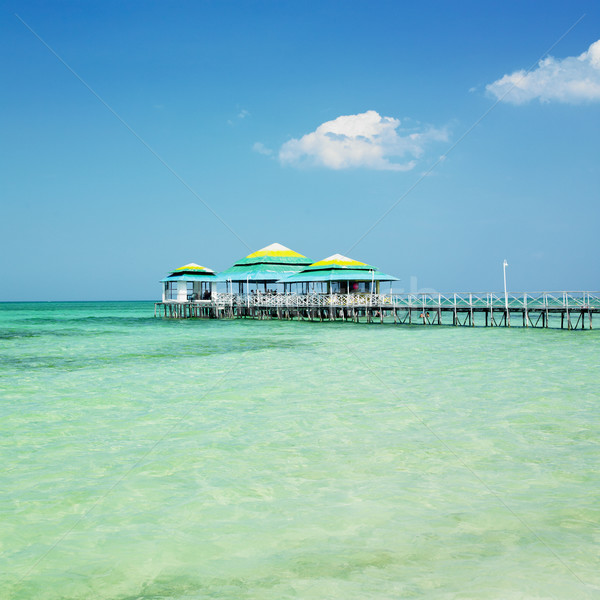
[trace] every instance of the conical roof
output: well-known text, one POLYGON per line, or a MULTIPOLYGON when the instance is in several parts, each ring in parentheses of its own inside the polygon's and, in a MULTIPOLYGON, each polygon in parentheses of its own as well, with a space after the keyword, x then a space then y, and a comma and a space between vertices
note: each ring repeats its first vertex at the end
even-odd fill
POLYGON ((236 262, 232 267, 218 274, 218 280, 223 281, 229 280, 236 282, 250 281, 255 282, 276 282, 283 277, 296 273, 311 264, 311 259, 278 243, 273 243, 252 253, 236 262))
POLYGON ((214 271, 210 269, 195 263, 189 263, 177 268, 171 272, 168 276, 161 280, 161 282, 170 281, 216 281, 216 275, 214 271))
POLYGON ((267 263, 276 264, 310 265, 312 260, 278 243, 273 243, 265 247, 252 253, 236 262, 234 266, 256 264, 263 264, 267 263))
POLYGON ((179 267, 173 271, 174 273, 189 272, 195 272, 214 273, 214 271, 203 266, 199 265, 195 263, 189 263, 185 265, 180 267, 179 267))
POLYGON ((331 256, 311 264, 305 270, 341 269, 373 270, 377 268, 367 264, 347 257, 340 254, 335 254, 331 256))
POLYGON ((398 280, 396 277, 389 275, 378 270, 377 267, 349 258, 340 254, 335 254, 331 256, 311 264, 299 272, 281 279, 280 283, 293 283, 327 281, 394 281, 398 280))

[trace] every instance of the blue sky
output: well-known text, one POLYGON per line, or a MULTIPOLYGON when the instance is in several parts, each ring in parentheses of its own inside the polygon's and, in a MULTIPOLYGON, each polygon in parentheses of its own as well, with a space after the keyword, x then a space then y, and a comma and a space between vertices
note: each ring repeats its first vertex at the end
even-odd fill
POLYGON ((337 252, 368 262, 403 279, 397 287, 451 291, 494 291, 502 289, 502 260, 507 258, 510 290, 600 289, 598 258, 600 213, 600 43, 600 6, 591 2, 420 2, 105 2, 3 2, 0 17, 2 53, 1 140, 0 300, 156 299, 161 294, 158 280, 173 268, 192 261, 222 271, 241 256, 276 241, 318 260, 337 252), (120 117, 121 121, 82 83, 81 79, 120 117))

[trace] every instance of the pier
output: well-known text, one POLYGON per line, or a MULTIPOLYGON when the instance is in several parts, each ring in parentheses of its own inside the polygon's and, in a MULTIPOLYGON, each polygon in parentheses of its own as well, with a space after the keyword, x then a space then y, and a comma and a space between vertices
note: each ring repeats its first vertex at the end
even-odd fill
POLYGON ((572 330, 593 328, 593 315, 600 313, 600 292, 564 291, 514 294, 477 293, 339 294, 252 293, 248 294, 214 293, 207 300, 156 302, 154 310, 155 317, 180 319, 199 318, 224 319, 242 318, 317 321, 348 321, 359 323, 462 326, 556 328, 572 330))

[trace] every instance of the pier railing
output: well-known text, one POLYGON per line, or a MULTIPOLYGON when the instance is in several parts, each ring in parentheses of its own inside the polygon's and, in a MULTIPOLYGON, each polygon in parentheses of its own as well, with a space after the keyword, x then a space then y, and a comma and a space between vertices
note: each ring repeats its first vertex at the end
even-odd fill
POLYGON ((505 297, 503 293, 450 293, 358 294, 323 294, 319 293, 299 294, 292 293, 278 294, 261 293, 241 294, 213 293, 212 302, 219 306, 245 306, 249 308, 324 308, 332 306, 341 307, 364 307, 387 306, 400 308, 422 309, 429 310, 441 308, 453 308, 460 309, 481 308, 503 310, 508 306, 508 310, 563 310, 600 309, 600 292, 564 292, 510 293, 505 297))
POLYGON ((570 329, 585 328, 592 329, 593 314, 600 314, 600 292, 559 291, 532 293, 440 293, 436 292, 393 294, 287 293, 283 294, 254 292, 249 294, 215 293, 207 300, 182 302, 168 301, 155 304, 155 315, 176 318, 238 318, 332 320, 359 320, 400 323, 445 324, 475 326, 510 326, 520 321, 523 327, 558 327, 570 329))
POLYGON ((392 305, 394 301, 394 297, 390 295, 372 294, 322 294, 318 293, 300 294, 289 293, 283 294, 233 294, 215 293, 212 300, 219 306, 245 306, 249 308, 262 308, 266 307, 277 308, 325 308, 333 306, 342 307, 367 307, 376 306, 381 304, 392 305))

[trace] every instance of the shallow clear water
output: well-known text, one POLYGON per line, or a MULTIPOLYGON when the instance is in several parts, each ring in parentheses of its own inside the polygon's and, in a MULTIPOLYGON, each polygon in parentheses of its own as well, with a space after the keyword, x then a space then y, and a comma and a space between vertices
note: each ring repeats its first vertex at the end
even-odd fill
POLYGON ((95 599, 468 598, 600 598, 599 408, 600 338, 598 331, 522 330, 265 321, 171 321, 154 319, 152 303, 0 304, 0 598, 56 600, 95 599))

